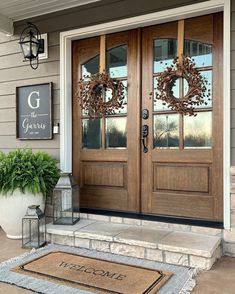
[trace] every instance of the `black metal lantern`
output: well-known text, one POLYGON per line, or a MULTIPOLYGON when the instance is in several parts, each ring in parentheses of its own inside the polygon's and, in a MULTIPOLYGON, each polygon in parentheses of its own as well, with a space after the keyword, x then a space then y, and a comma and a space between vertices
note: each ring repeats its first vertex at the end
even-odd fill
POLYGON ((79 186, 75 182, 71 174, 67 173, 62 173, 57 184, 56 185, 53 191, 53 224, 71 225, 75 224, 79 219, 79 212, 75 212, 74 207, 75 209, 75 202, 77 203, 76 208, 78 208, 79 198, 79 186))
POLYGON ((26 214, 23 218, 22 221, 22 248, 38 248, 44 246, 46 242, 46 233, 45 216, 44 214, 39 207, 39 205, 32 205, 28 207, 26 214))
POLYGON ((33 24, 29 22, 27 22, 27 26, 22 32, 20 38, 20 42, 21 47, 25 60, 29 60, 30 61, 30 65, 33 69, 37 69, 38 67, 38 56, 39 54, 44 52, 44 41, 41 37, 41 35, 37 27, 33 24), (32 62, 35 61, 35 63, 32 62))

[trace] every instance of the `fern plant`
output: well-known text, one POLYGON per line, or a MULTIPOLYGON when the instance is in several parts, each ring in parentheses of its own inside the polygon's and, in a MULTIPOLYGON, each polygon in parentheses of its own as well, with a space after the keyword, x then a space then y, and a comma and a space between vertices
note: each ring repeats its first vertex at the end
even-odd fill
POLYGON ((11 193, 17 189, 24 193, 28 190, 30 192, 34 194, 41 192, 45 198, 50 194, 59 179, 60 171, 57 165, 57 161, 45 152, 41 152, 33 153, 31 149, 18 149, 5 154, 0 151, 0 195, 5 195, 9 192, 11 193))

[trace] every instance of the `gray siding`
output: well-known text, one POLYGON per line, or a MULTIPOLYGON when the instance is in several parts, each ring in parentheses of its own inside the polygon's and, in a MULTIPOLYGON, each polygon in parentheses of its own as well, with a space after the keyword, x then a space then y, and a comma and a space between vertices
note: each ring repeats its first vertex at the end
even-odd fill
MULTIPOLYGON (((49 58, 41 61, 38 69, 34 71, 29 67, 28 63, 23 63, 19 43, 19 35, 26 22, 21 21, 15 24, 15 35, 11 37, 0 35, 0 150, 8 151, 14 148, 23 147, 30 147, 34 150, 45 150, 54 156, 59 159, 59 135, 55 135, 53 140, 43 141, 21 141, 16 139, 15 123, 16 119, 15 104, 15 90, 16 86, 41 83, 46 82, 53 82, 53 87, 54 105, 53 109, 54 113, 54 122, 59 122, 59 97, 60 93, 59 84, 59 33, 66 30, 113 20, 171 8, 203 1, 203 0, 196 1, 188 0, 167 0, 163 1, 149 0, 103 0, 103 1, 84 6, 34 18, 30 20, 38 26, 42 33, 49 33, 49 58)), ((235 119, 232 124, 234 129, 231 131, 235 133, 235 119)), ((235 32, 235 16, 234 18, 233 27, 235 32)), ((235 148, 235 142, 231 145, 235 148)), ((233 105, 235 112, 235 101, 233 105)), ((235 98, 235 91, 232 96, 235 98)), ((233 49, 235 48, 235 38, 233 49)), ((233 75, 235 80, 235 71, 233 75)))
POLYGON ((51 33, 49 41, 49 58, 41 61, 38 70, 32 70, 27 63, 22 63, 23 57, 19 45, 19 36, 17 35, 10 38, 9 42, 5 36, 0 36, 0 149, 5 152, 12 150, 10 149, 29 147, 33 149, 34 151, 43 150, 49 153, 53 156, 59 159, 59 135, 54 135, 54 140, 26 141, 16 140, 16 127, 15 90, 17 86, 27 85, 48 82, 53 82, 53 107, 54 123, 59 122, 59 100, 60 96, 59 87, 59 32, 55 33, 51 33))

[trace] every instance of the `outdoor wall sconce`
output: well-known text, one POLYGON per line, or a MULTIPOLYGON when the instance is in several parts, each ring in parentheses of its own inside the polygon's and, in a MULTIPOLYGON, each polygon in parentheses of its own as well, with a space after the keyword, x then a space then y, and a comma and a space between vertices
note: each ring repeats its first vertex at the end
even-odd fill
POLYGON ((67 173, 61 173, 61 175, 53 191, 53 223, 55 224, 66 225, 72 225, 76 223, 79 219, 79 213, 74 211, 75 203, 79 203, 79 187, 75 182, 71 174, 67 173))
POLYGON ((25 60, 26 61, 30 61, 30 65, 32 69, 37 69, 38 67, 39 62, 38 60, 38 56, 40 53, 44 53, 44 38, 43 40, 37 26, 29 22, 27 22, 27 27, 22 31, 19 44, 21 45, 21 47, 25 60))

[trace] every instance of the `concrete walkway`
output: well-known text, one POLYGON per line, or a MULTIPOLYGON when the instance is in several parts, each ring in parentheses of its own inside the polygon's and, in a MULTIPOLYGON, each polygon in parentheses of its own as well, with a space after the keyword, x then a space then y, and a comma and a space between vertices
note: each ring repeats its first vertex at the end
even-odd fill
MULTIPOLYGON (((235 258, 223 257, 216 263, 210 271, 200 273, 197 279, 197 285, 192 293, 195 294, 234 294, 235 284, 235 258)), ((2 230, 0 228, 0 262, 1 262, 15 256, 17 256, 27 251, 22 249, 21 248, 21 241, 17 240, 10 240, 6 238, 2 230)), ((33 292, 26 290, 10 285, 0 283, 0 294, 22 294, 33 293, 33 292)))

